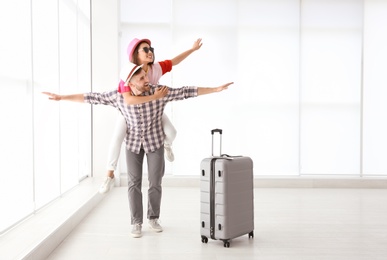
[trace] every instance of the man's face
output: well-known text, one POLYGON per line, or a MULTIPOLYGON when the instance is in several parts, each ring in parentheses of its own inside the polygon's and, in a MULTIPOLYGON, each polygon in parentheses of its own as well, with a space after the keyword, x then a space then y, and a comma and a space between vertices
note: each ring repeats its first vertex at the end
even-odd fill
POLYGON ((144 70, 142 68, 141 71, 139 74, 133 76, 130 82, 130 86, 132 89, 133 91, 133 88, 137 90, 138 93, 136 94, 142 94, 140 93, 148 92, 150 89, 149 84, 149 80, 144 70))

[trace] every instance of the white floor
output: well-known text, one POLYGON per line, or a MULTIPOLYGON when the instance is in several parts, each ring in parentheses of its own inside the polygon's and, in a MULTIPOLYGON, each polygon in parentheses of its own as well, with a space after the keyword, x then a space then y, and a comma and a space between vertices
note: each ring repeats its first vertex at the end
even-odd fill
MULTIPOLYGON (((95 209, 87 216, 50 256, 48 260, 105 259, 153 259, 180 260, 203 259, 214 260, 243 259, 278 260, 329 259, 368 260, 387 259, 387 189, 255 189, 255 223, 254 238, 249 239, 247 235, 232 240, 229 248, 223 247, 223 242, 216 240, 209 240, 208 244, 202 244, 200 236, 200 192, 198 188, 179 188, 165 187, 163 193, 161 223, 164 228, 163 233, 153 233, 145 224, 142 238, 133 238, 129 235, 131 230, 126 187, 113 189, 95 209)), ((146 192, 144 192, 144 201, 146 201, 146 192)))

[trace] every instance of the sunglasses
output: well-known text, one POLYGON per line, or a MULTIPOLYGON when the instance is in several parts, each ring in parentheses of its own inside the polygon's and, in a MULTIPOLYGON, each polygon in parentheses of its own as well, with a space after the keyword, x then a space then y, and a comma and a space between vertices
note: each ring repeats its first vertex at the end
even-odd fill
MULTIPOLYGON (((142 49, 145 53, 149 53, 150 50, 153 54, 154 52, 154 48, 152 47, 143 47, 142 49)), ((141 50, 140 48, 139 52, 141 50)))

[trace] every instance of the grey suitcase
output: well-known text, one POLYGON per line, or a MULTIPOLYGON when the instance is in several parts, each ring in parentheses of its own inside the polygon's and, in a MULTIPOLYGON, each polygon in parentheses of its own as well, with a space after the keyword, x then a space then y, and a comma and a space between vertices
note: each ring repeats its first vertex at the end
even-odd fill
POLYGON ((222 134, 222 129, 211 129, 212 139, 212 156, 201 161, 201 175, 200 179, 201 199, 201 235, 202 243, 207 243, 209 238, 223 241, 225 247, 229 247, 231 239, 247 234, 249 238, 254 236, 254 201, 253 178, 253 162, 250 157, 242 156, 230 156, 221 154, 222 134), (214 156, 213 148, 214 144, 214 135, 217 131, 220 135, 220 156, 214 156))

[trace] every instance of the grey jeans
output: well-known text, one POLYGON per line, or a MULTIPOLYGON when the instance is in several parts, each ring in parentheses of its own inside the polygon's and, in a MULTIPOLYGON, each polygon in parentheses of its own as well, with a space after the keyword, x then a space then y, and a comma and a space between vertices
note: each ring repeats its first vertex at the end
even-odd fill
MULTIPOLYGON (((142 148, 139 154, 136 154, 126 149, 126 159, 128 175, 128 192, 129 206, 131 214, 131 224, 143 224, 143 205, 142 192, 141 190, 142 186, 143 164, 145 152, 142 148)), ((164 175, 165 170, 164 151, 164 146, 155 151, 147 154, 148 178, 149 185, 148 192, 148 203, 147 218, 150 219, 159 218, 162 193, 162 178, 164 175)))

